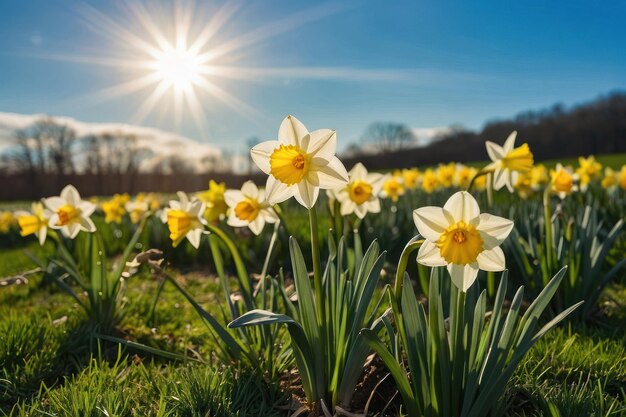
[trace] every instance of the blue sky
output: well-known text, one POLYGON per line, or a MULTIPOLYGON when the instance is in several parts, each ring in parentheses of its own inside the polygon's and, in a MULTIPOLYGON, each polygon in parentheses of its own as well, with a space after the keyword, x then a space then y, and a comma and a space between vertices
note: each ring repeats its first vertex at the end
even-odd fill
MULTIPOLYGON (((250 137, 273 138, 283 117, 291 112, 311 129, 326 127, 337 129, 341 147, 357 139, 372 121, 395 121, 419 128, 460 124, 477 129, 488 119, 511 116, 522 110, 545 108, 556 102, 573 104, 593 98, 602 93, 626 88, 626 24, 626 3, 609 1, 495 1, 491 2, 397 1, 305 2, 266 0, 242 2, 197 2, 193 28, 198 32, 222 7, 237 9, 214 35, 209 46, 218 47, 247 34, 248 44, 219 57, 218 65, 241 68, 274 68, 271 75, 257 73, 249 79, 209 78, 212 83, 257 111, 251 115, 230 107, 208 93, 197 94, 207 122, 201 130, 187 109, 177 122, 173 114, 173 94, 165 94, 141 124, 179 132, 191 138, 240 153, 250 137)), ((135 57, 130 47, 97 28, 95 10, 141 38, 149 38, 125 3, 105 1, 72 2, 65 0, 9 0, 0 2, 0 112, 63 114, 87 122, 129 122, 155 87, 108 101, 95 100, 96 92, 146 74, 135 68, 93 65, 94 58, 123 60, 135 57)), ((172 2, 153 2, 145 8, 164 31, 172 17, 172 2)))

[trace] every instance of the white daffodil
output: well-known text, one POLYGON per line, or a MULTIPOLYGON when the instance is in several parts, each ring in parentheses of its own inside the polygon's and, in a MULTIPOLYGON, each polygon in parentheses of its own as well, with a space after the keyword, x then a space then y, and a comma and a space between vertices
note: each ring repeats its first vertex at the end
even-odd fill
POLYGON ((186 237, 189 241, 196 249, 199 247, 201 235, 205 232, 204 226, 205 222, 202 216, 205 210, 204 203, 196 199, 190 200, 185 193, 178 191, 179 201, 173 200, 169 202, 170 207, 166 209, 162 219, 166 219, 167 224, 169 229, 173 247, 176 247, 186 237))
POLYGON ((514 186, 517 182, 520 171, 521 173, 528 172, 532 169, 534 160, 528 144, 524 143, 518 148, 514 148, 517 132, 513 131, 508 137, 503 146, 498 145, 490 141, 486 141, 486 148, 489 156, 492 161, 485 169, 494 171, 494 189, 499 190, 505 185, 510 192, 514 192, 514 186))
POLYGON ((362 220, 368 212, 377 213, 381 211, 379 196, 385 177, 381 174, 375 173, 369 173, 363 164, 357 163, 349 173, 349 181, 346 186, 334 192, 334 197, 341 203, 340 212, 342 216, 354 213, 362 220))
POLYGON ((135 201, 130 201, 125 204, 125 209, 129 214, 132 223, 137 223, 141 221, 146 213, 149 211, 149 203, 146 201, 133 200, 135 201))
POLYGON ((40 245, 44 245, 47 235, 48 222, 52 214, 49 210, 45 209, 41 202, 34 202, 31 207, 31 212, 25 211, 17 211, 15 214, 20 230, 20 235, 24 237, 33 234, 37 235, 40 245))
POLYGON ((49 227, 53 229, 60 229, 63 234, 71 239, 75 238, 81 230, 88 232, 94 232, 96 228, 93 222, 90 218, 91 214, 96 210, 96 205, 90 202, 81 200, 79 193, 73 185, 67 185, 61 192, 60 196, 50 197, 43 200, 44 204, 52 213, 49 219, 49 227))
POLYGON ((504 218, 487 214, 481 214, 476 200, 468 192, 460 191, 451 196, 443 207, 423 207, 414 211, 413 216, 418 230, 425 240, 418 253, 417 262, 430 267, 446 266, 455 285, 463 291, 467 290, 476 279, 479 269, 487 271, 501 271, 505 269, 505 260, 503 252, 499 246, 509 234, 513 227, 513 222, 504 218))
POLYGON ((225 200, 230 209, 227 222, 230 226, 237 227, 243 227, 247 226, 255 235, 259 235, 263 229, 266 223, 274 223, 278 221, 278 216, 265 199, 265 193, 261 190, 251 181, 246 181, 240 190, 227 190, 224 195, 225 200))
POLYGON ((253 147, 251 151, 251 157, 259 168, 265 173, 269 175, 266 185, 266 198, 271 205, 284 201, 293 196, 302 205, 307 208, 312 208, 318 197, 320 189, 330 189, 339 188, 348 182, 348 175, 344 166, 335 155, 337 143, 335 130, 323 129, 309 132, 303 124, 293 116, 288 116, 282 121, 278 134, 278 140, 272 140, 261 143, 253 147))

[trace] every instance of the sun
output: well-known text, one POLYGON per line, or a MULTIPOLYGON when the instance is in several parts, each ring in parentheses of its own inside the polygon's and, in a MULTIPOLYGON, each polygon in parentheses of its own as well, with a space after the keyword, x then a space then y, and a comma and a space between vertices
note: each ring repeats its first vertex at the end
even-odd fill
POLYGON ((186 91, 200 84, 203 71, 203 66, 198 53, 194 53, 191 49, 182 46, 175 48, 171 47, 161 51, 148 68, 153 70, 155 75, 159 79, 161 83, 176 90, 182 91, 186 91))
POLYGON ((169 124, 172 120, 178 130, 186 117, 192 119, 203 139, 208 139, 208 109, 217 102, 226 106, 257 125, 267 120, 261 111, 226 89, 226 81, 234 82, 247 81, 257 82, 261 79, 282 79, 286 77, 311 78, 345 78, 346 69, 303 67, 283 68, 240 65, 240 61, 246 61, 248 50, 271 38, 290 31, 298 30, 305 24, 345 10, 345 6, 334 3, 322 4, 279 19, 238 34, 226 29, 242 7, 242 2, 227 1, 219 7, 210 10, 211 3, 203 2, 204 9, 196 7, 195 0, 178 0, 161 7, 155 2, 144 0, 122 0, 118 5, 122 7, 120 15, 104 13, 86 3, 79 6, 79 12, 88 29, 111 42, 97 54, 45 54, 46 58, 114 68, 123 81, 91 93, 81 98, 81 105, 95 105, 133 95, 139 96, 140 100, 133 113, 129 115, 129 123, 140 124, 153 115, 159 124, 169 124))

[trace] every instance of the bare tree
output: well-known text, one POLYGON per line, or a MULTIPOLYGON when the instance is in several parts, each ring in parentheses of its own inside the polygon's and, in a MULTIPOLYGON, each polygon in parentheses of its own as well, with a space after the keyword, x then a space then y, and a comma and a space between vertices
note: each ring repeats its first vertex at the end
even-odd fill
POLYGON ((416 141, 416 137, 410 128, 404 124, 389 122, 376 122, 369 125, 362 137, 362 142, 373 144, 380 153, 385 153, 394 152, 408 147, 416 141))

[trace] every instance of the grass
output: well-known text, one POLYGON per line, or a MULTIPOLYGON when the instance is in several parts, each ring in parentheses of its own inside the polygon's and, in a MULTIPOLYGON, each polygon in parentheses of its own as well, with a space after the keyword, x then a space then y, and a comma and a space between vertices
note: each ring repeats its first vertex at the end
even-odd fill
MULTIPOLYGON (((153 312, 153 306, 159 283, 144 272, 127 280, 128 311, 119 330, 120 337, 191 358, 203 358, 205 362, 168 360, 135 348, 120 348, 117 344, 97 340, 92 329, 84 325, 82 311, 67 295, 41 283, 39 277, 33 276, 28 285, 0 288, 0 415, 23 416, 255 416, 287 416, 285 409, 291 395, 282 380, 269 380, 249 370, 222 366, 213 358, 216 343, 191 305, 170 285, 166 284, 153 312)), ((623 280, 610 287, 605 296, 605 308, 614 319, 606 326, 562 327, 548 334, 532 349, 515 376, 502 403, 502 416, 626 416, 626 287, 623 280)), ((205 264, 178 270, 177 279, 205 308, 225 322, 220 305, 224 305, 220 285, 205 264)), ((43 255, 50 247, 41 248, 32 240, 23 247, 0 249, 0 278, 34 268, 24 249, 43 255)), ((391 405, 384 415, 398 415, 391 405)))

